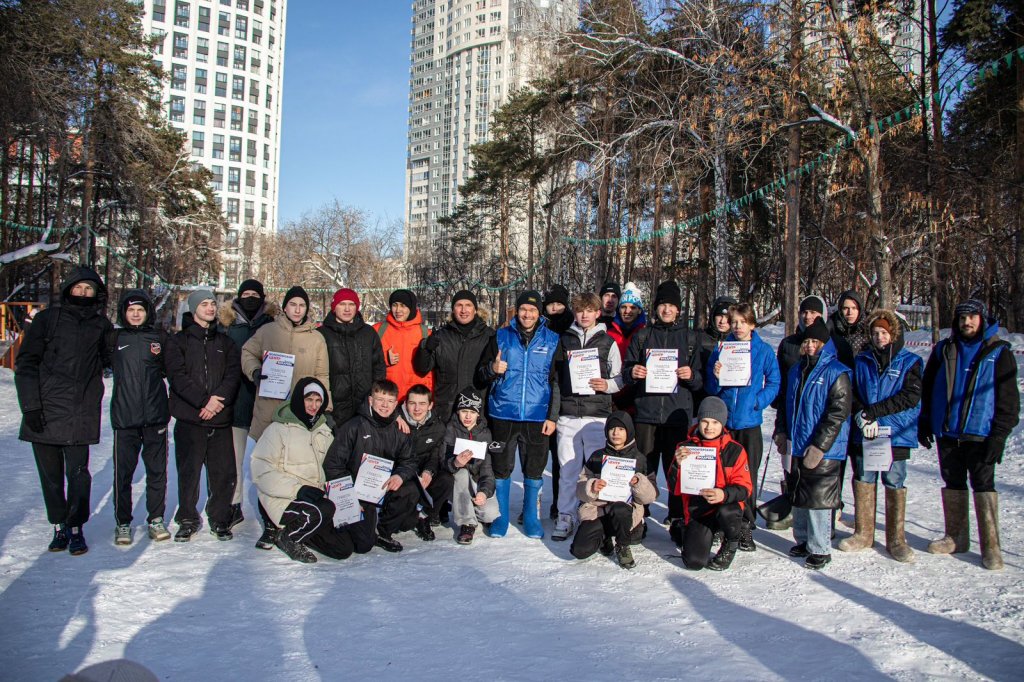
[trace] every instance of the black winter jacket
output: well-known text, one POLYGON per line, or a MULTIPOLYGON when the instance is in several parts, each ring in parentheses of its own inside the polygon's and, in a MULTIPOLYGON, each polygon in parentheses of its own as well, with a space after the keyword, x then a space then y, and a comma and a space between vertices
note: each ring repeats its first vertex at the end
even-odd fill
POLYGON ((802 343, 803 332, 799 331, 784 338, 780 343, 777 350, 777 356, 780 372, 780 385, 779 392, 771 405, 776 411, 776 416, 774 428, 774 434, 786 434, 788 429, 785 408, 789 371, 792 367, 800 362, 801 356, 800 347, 802 343))
POLYGON ((416 458, 413 452, 412 439, 400 431, 396 422, 399 413, 397 409, 386 419, 382 420, 371 412, 368 402, 364 398, 356 415, 340 426, 324 460, 323 467, 327 481, 350 475, 355 482, 364 453, 391 460, 394 464, 392 474, 397 475, 406 483, 418 475, 416 458))
POLYGON ((229 428, 233 422, 233 408, 241 377, 241 368, 238 350, 233 341, 225 334, 218 332, 215 323, 206 329, 197 323, 168 338, 164 361, 170 386, 170 410, 173 417, 181 422, 213 428, 229 428), (199 415, 213 394, 224 398, 225 408, 210 420, 202 420, 199 415))
POLYGON ((691 418, 695 415, 693 392, 699 391, 703 385, 703 372, 701 362, 701 334, 689 329, 684 322, 679 321, 669 326, 659 321, 638 331, 631 340, 622 372, 626 382, 639 386, 635 398, 636 411, 635 422, 640 423, 689 427, 691 418), (676 391, 670 394, 647 394, 645 388, 645 380, 633 379, 632 368, 638 364, 646 364, 647 349, 668 349, 677 348, 679 367, 688 366, 693 370, 691 380, 679 381, 676 391))
MULTIPOLYGON (((218 313, 218 330, 230 337, 237 347, 240 361, 242 347, 255 333, 262 326, 273 321, 279 310, 275 304, 267 302, 258 310, 251 321, 247 319, 243 310, 239 307, 236 299, 229 304, 223 305, 218 313)), ((250 378, 242 375, 234 408, 232 427, 249 429, 252 421, 255 398, 257 390, 250 378)))
POLYGON ((102 398, 104 391, 102 376, 103 366, 110 366, 105 337, 112 327, 104 312, 108 292, 97 273, 88 268, 74 268, 61 286, 61 305, 40 311, 27 331, 16 361, 15 370, 15 384, 22 413, 42 409, 45 426, 42 432, 35 432, 22 422, 19 437, 23 441, 54 445, 91 445, 99 442, 102 398), (94 304, 82 306, 70 303, 67 298, 74 284, 87 280, 95 286, 97 294, 94 304))
POLYGON ((355 416, 369 395, 373 381, 386 378, 386 369, 381 341, 373 327, 365 323, 359 312, 351 323, 341 323, 332 312, 327 315, 319 331, 324 337, 328 351, 333 418, 335 425, 339 427, 355 416))
POLYGON ((475 381, 475 372, 483 352, 496 332, 477 316, 472 322, 464 326, 449 321, 421 343, 413 358, 413 369, 421 375, 434 370, 434 411, 438 419, 445 423, 451 417, 452 406, 460 390, 471 385, 483 394, 484 404, 487 404, 486 383, 475 381))
POLYGON ((413 455, 416 461, 417 474, 428 472, 433 476, 440 470, 446 427, 431 411, 425 423, 417 425, 410 417, 402 405, 402 416, 411 429, 409 435, 412 439, 413 455))
POLYGON ((867 326, 868 316, 864 308, 862 297, 856 292, 852 290, 841 292, 837 304, 837 311, 831 318, 832 331, 831 336, 837 351, 837 357, 843 364, 852 369, 856 356, 869 346, 870 334, 867 326), (842 314, 842 305, 847 300, 853 300, 857 305, 860 312, 854 324, 848 324, 842 314))
POLYGON ((444 468, 452 474, 458 473, 459 468, 455 463, 454 445, 457 438, 487 442, 488 448, 485 459, 470 459, 464 468, 468 471, 476 486, 477 492, 483 492, 487 498, 495 496, 495 479, 491 462, 492 454, 501 451, 502 445, 493 442, 491 433, 484 418, 481 414, 477 424, 471 432, 465 428, 457 416, 453 417, 447 425, 444 440, 444 468))
POLYGON ((164 332, 153 328, 154 309, 150 297, 143 290, 127 290, 122 294, 118 306, 118 322, 121 328, 108 331, 107 344, 114 379, 112 396, 109 410, 113 429, 129 429, 166 425, 170 419, 167 387, 165 381, 164 353, 167 337, 164 332), (125 316, 126 305, 129 299, 141 300, 147 312, 147 319, 141 326, 133 327, 129 325, 125 316))

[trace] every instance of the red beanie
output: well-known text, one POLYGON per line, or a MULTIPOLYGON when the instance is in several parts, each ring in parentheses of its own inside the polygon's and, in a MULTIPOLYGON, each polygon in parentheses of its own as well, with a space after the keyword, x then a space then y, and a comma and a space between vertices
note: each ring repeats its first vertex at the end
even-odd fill
POLYGON ((358 294, 353 289, 347 288, 340 288, 334 295, 332 301, 331 309, 336 308, 339 303, 346 301, 350 301, 355 303, 357 311, 359 311, 360 301, 358 294))

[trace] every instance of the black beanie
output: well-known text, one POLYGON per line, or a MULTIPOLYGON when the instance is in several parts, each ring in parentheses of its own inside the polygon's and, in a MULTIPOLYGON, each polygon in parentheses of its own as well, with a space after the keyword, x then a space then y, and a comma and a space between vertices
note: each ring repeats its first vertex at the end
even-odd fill
POLYGON ((467 386, 457 395, 453 411, 466 410, 470 410, 478 414, 482 414, 484 405, 483 399, 473 386, 467 386))
POLYGON ((532 290, 527 290, 520 294, 516 301, 516 309, 523 305, 531 305, 536 307, 539 312, 542 308, 542 298, 539 292, 532 290))
POLYGON ((262 283, 255 279, 247 279, 240 284, 237 291, 237 297, 240 298, 245 291, 255 291, 261 299, 265 298, 265 291, 262 283))
POLYGON ((461 290, 456 292, 452 298, 451 305, 453 309, 456 303, 462 300, 468 300, 476 307, 478 307, 477 297, 469 290, 461 290))
POLYGON ((545 294, 543 302, 545 306, 550 303, 560 303, 565 306, 569 306, 569 292, 566 287, 560 284, 554 284, 545 294))
POLYGON ((285 293, 281 307, 285 307, 290 300, 297 297, 304 300, 308 309, 310 301, 308 294, 302 286, 297 285, 292 287, 285 293))
POLYGON ((621 289, 619 283, 612 281, 606 281, 600 290, 598 295, 602 298, 606 293, 614 293, 617 297, 621 297, 621 289))
POLYGON ((681 309, 682 305, 681 293, 678 284, 674 281, 670 280, 661 283, 657 286, 656 293, 654 300, 654 307, 657 308, 657 306, 663 303, 671 304, 681 309))
POLYGON ((711 314, 712 319, 716 316, 727 315, 730 307, 738 303, 737 299, 727 296, 722 296, 717 298, 716 298, 712 305, 711 314))
POLYGON ((820 297, 811 295, 806 297, 800 302, 799 309, 800 312, 807 311, 812 311, 817 312, 824 317, 825 313, 823 302, 820 297))
POLYGON ((410 319, 415 315, 417 308, 417 298, 411 290, 405 289, 400 289, 393 292, 392 293, 389 298, 389 307, 397 302, 404 304, 410 311, 410 319))
POLYGON ((809 326, 804 329, 803 336, 803 340, 814 339, 821 341, 823 343, 827 343, 830 338, 830 333, 826 324, 823 319, 819 317, 809 326))

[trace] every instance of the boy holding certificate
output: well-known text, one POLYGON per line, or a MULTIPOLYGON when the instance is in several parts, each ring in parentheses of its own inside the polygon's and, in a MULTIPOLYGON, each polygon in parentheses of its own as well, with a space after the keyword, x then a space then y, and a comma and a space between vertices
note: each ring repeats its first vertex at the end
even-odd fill
POLYGON ((360 496, 363 520, 348 527, 356 553, 367 553, 376 545, 389 552, 400 552, 404 547, 391 537, 414 510, 419 494, 416 486, 406 486, 418 473, 410 437, 400 431, 397 423, 398 387, 392 382, 385 379, 373 382, 370 395, 361 406, 357 415, 341 426, 324 462, 324 470, 328 481, 350 475, 360 496), (378 506, 384 506, 378 525, 378 506))
POLYGON ((646 459, 636 446, 634 427, 631 417, 626 412, 616 411, 606 419, 604 430, 606 441, 605 447, 591 454, 580 474, 576 492, 581 503, 579 508, 580 524, 570 548, 571 555, 579 559, 586 559, 598 551, 607 556, 615 552, 620 566, 628 569, 636 566, 629 545, 640 543, 643 533, 644 505, 653 502, 657 497, 657 492, 646 475, 646 459))
POLYGON ((490 456, 491 434, 482 415, 483 399, 479 393, 471 387, 467 387, 456 397, 455 410, 448 424, 444 439, 444 469, 454 477, 453 508, 454 522, 458 526, 457 543, 465 545, 471 544, 476 530, 477 523, 490 524, 501 515, 495 495, 495 481, 490 456))
POLYGON ((699 570, 705 567, 719 571, 729 569, 739 547, 745 505, 752 489, 751 475, 745 450, 725 429, 729 414, 725 404, 719 397, 709 396, 702 401, 697 414, 698 423, 690 432, 688 440, 678 445, 669 474, 669 483, 672 494, 680 497, 684 515, 682 524, 673 524, 670 533, 677 545, 681 545, 683 562, 687 569, 699 570), (717 554, 709 560, 709 553, 715 531, 722 531, 724 538, 717 554))

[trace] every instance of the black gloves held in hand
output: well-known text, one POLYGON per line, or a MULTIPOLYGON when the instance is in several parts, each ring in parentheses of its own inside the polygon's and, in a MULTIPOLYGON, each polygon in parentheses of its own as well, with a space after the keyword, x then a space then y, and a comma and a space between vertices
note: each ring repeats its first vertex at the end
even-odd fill
POLYGON ((30 410, 23 413, 24 422, 33 432, 40 433, 45 430, 46 422, 41 408, 36 410, 30 410))

